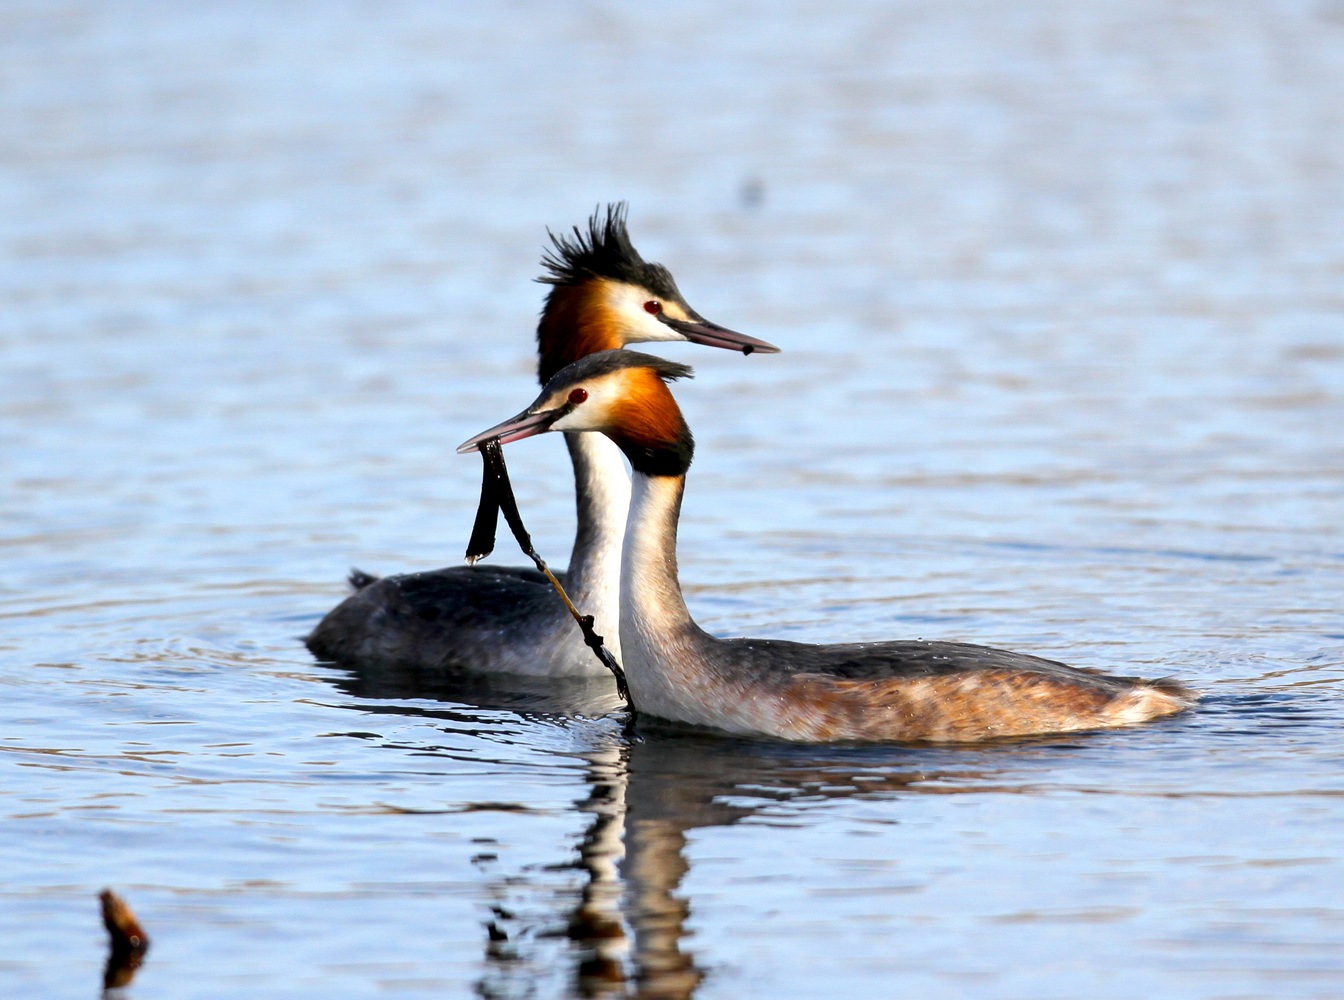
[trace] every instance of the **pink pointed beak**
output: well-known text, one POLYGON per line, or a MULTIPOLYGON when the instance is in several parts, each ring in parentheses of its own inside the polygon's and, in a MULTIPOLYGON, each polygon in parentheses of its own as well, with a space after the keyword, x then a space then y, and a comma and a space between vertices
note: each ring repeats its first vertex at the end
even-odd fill
POLYGON ((543 433, 549 430, 551 424, 562 416, 566 411, 561 408, 538 411, 527 410, 484 431, 477 434, 461 444, 456 450, 460 454, 465 454, 479 449, 480 444, 496 437, 502 445, 543 433))
POLYGON ((752 353, 780 353, 780 348, 768 342, 730 330, 697 316, 694 320, 688 321, 674 319, 663 315, 657 316, 663 323, 684 336, 690 342, 733 350, 739 350, 748 355, 752 353))

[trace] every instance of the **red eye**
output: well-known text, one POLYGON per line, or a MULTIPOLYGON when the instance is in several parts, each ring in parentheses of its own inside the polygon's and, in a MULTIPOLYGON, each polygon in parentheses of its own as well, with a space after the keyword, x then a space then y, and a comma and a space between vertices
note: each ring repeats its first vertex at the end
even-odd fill
POLYGON ((661 313, 663 308, 661 303, 656 300, 649 300, 644 303, 643 307, 645 311, 653 315, 657 315, 661 313))
POLYGON ((570 391, 568 398, 570 405, 577 405, 583 403, 588 397, 588 392, 580 386, 570 391))

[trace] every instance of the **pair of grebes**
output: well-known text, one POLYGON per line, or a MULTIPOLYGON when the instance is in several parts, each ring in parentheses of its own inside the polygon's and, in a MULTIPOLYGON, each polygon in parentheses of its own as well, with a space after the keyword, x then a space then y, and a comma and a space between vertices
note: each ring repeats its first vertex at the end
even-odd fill
MULTIPOLYGON (((691 375, 687 366, 623 348, 635 342, 684 341, 754 353, 776 353, 777 347, 708 322, 688 305, 666 267, 644 261, 629 240, 623 204, 594 213, 586 229, 555 237, 542 259, 549 290, 537 331, 541 395, 523 412, 467 440, 458 452, 473 452, 490 440, 508 443, 546 432, 563 432, 574 467, 578 529, 563 586, 622 663, 632 706, 640 713, 735 734, 803 741, 960 742, 1125 726, 1180 712, 1195 703, 1194 694, 1172 681, 1112 676, 1024 654, 957 642, 910 640, 819 645, 772 639, 720 639, 699 628, 687 609, 677 574, 677 524, 694 440, 668 384, 691 375)), ((475 565, 380 578, 353 572, 354 593, 324 618, 306 641, 314 655, 374 669, 386 666, 438 674, 459 671, 558 676, 606 673, 544 575, 531 569, 475 565)))

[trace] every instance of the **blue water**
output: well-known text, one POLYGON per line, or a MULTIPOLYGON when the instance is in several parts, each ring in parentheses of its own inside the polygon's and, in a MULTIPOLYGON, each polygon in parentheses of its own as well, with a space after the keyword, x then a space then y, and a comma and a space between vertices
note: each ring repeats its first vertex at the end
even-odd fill
MULTIPOLYGON (((1238 5, 792 2, 761 10, 696 2, 640 11, 612 5, 0 4, 0 858, 0 994, 58 998, 96 995, 105 951, 95 894, 106 885, 126 895, 155 941, 131 997, 244 997, 1335 997, 1344 993, 1344 297, 1344 7, 1328 1, 1238 5), (312 660, 298 641, 339 598, 349 566, 390 573, 455 563, 475 511, 478 465, 452 447, 531 400, 538 257, 545 237, 613 198, 629 198, 634 240, 709 318, 783 346, 777 358, 665 348, 699 372, 678 394, 699 442, 683 519, 680 566, 693 613, 713 632, 825 640, 919 637, 980 641, 1110 670, 1182 677, 1206 696, 1196 713, 1132 730, 967 749, 802 747, 628 727, 603 688, 377 684, 312 660), (617 928, 595 944, 570 926, 617 928)), ((543 438, 510 451, 513 484, 541 552, 562 565, 572 528, 564 450, 543 438)))

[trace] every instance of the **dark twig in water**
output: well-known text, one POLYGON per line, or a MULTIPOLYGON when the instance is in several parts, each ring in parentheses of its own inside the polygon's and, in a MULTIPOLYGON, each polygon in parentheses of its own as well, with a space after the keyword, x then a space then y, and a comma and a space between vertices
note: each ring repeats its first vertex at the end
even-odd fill
POLYGON ((129 985, 149 948, 150 941, 128 904, 108 888, 100 893, 103 920, 110 937, 110 951, 104 973, 104 990, 110 990, 129 985))
POLYGON ((618 693, 632 709, 624 671, 611 652, 603 645, 603 637, 594 631, 594 616, 582 614, 571 601, 560 582, 533 547, 531 539, 522 521, 511 486, 499 440, 495 438, 482 442, 479 446, 484 468, 480 503, 467 552, 467 561, 472 564, 492 551, 494 546, 498 514, 501 510, 520 547, 552 585, 581 629, 585 642, 616 680, 618 693))

